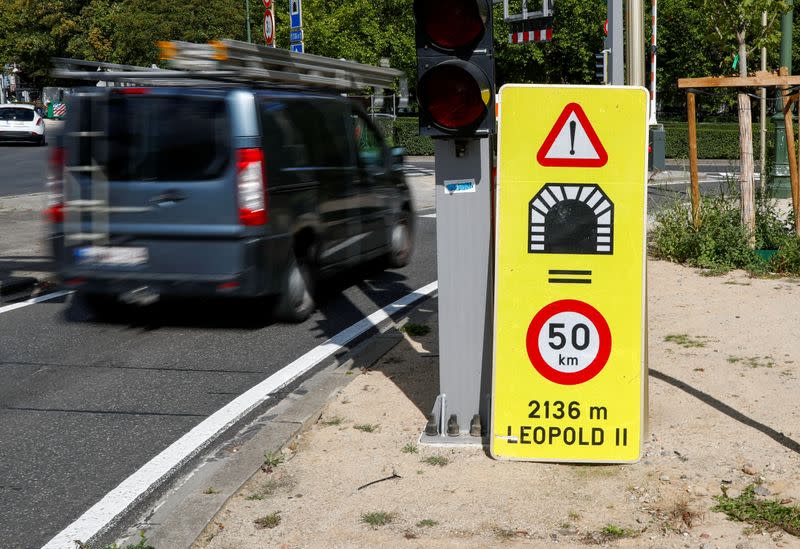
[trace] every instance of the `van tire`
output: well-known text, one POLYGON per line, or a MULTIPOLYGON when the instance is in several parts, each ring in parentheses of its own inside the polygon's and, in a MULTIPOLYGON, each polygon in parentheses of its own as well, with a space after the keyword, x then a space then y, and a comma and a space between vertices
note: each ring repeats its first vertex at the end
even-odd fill
POLYGON ((285 273, 281 291, 275 311, 275 317, 282 322, 300 323, 308 319, 315 307, 313 295, 311 270, 307 263, 298 261, 295 254, 291 254, 285 273))
POLYGON ((120 308, 115 296, 111 295, 83 292, 79 291, 75 293, 74 302, 85 311, 89 313, 94 317, 100 319, 106 318, 112 315, 120 308))
POLYGON ((386 262, 389 268, 399 268, 404 267, 409 263, 413 248, 413 231, 411 219, 409 211, 404 209, 399 214, 389 231, 389 240, 388 245, 389 251, 386 256, 386 262))

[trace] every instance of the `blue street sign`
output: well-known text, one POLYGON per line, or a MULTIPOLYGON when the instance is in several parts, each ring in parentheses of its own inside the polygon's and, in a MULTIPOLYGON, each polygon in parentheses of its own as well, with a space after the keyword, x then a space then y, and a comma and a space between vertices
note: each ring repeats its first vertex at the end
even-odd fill
POLYGON ((302 27, 302 4, 301 0, 290 0, 290 29, 296 29, 302 27))
POLYGON ((290 47, 290 51, 293 52, 300 53, 304 53, 304 44, 303 42, 299 42, 297 43, 291 43, 290 47))
POLYGON ((304 39, 303 29, 292 29, 290 32, 290 42, 302 42, 304 39))

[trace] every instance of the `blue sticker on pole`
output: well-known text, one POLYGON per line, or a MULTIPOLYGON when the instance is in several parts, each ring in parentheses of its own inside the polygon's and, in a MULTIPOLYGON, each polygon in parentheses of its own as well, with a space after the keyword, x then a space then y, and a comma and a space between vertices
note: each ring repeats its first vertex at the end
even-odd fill
POLYGON ((290 0, 290 29, 297 29, 302 27, 302 4, 301 0, 290 0))
POLYGON ((302 42, 304 39, 304 34, 302 29, 292 29, 290 32, 290 42, 294 43, 295 42, 302 42))
POLYGON ((303 41, 298 43, 291 43, 290 46, 290 51, 293 52, 300 53, 304 53, 304 45, 303 41))

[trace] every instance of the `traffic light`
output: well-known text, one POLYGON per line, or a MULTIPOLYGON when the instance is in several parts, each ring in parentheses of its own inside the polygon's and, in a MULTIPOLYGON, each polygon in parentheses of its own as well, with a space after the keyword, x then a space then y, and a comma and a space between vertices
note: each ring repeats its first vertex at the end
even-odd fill
POLYGON ((609 50, 603 50, 601 53, 595 54, 595 69, 596 67, 595 75, 598 80, 601 84, 608 84, 608 74, 607 70, 608 64, 608 56, 609 50))
POLYGON ((492 17, 490 0, 414 0, 418 70, 417 95, 419 105, 420 134, 436 138, 457 137, 488 137, 494 130, 495 119, 494 106, 495 98, 492 17))

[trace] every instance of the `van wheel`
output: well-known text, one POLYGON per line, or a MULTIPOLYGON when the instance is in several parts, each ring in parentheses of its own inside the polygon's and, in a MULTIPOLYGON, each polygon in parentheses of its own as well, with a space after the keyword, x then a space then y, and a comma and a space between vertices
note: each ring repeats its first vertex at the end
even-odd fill
POLYGON ((390 230, 389 239, 389 251, 386 258, 389 268, 398 268, 406 266, 409 262, 413 247, 413 234, 409 212, 404 209, 400 214, 390 230))
POLYGON ((313 296, 311 270, 305 262, 300 263, 293 253, 287 267, 280 297, 274 313, 278 320, 295 323, 304 322, 311 314, 315 307, 313 296))
POLYGON ((118 310, 119 305, 114 296, 102 294, 88 293, 79 291, 74 294, 74 303, 94 317, 101 319, 111 316, 118 310))

